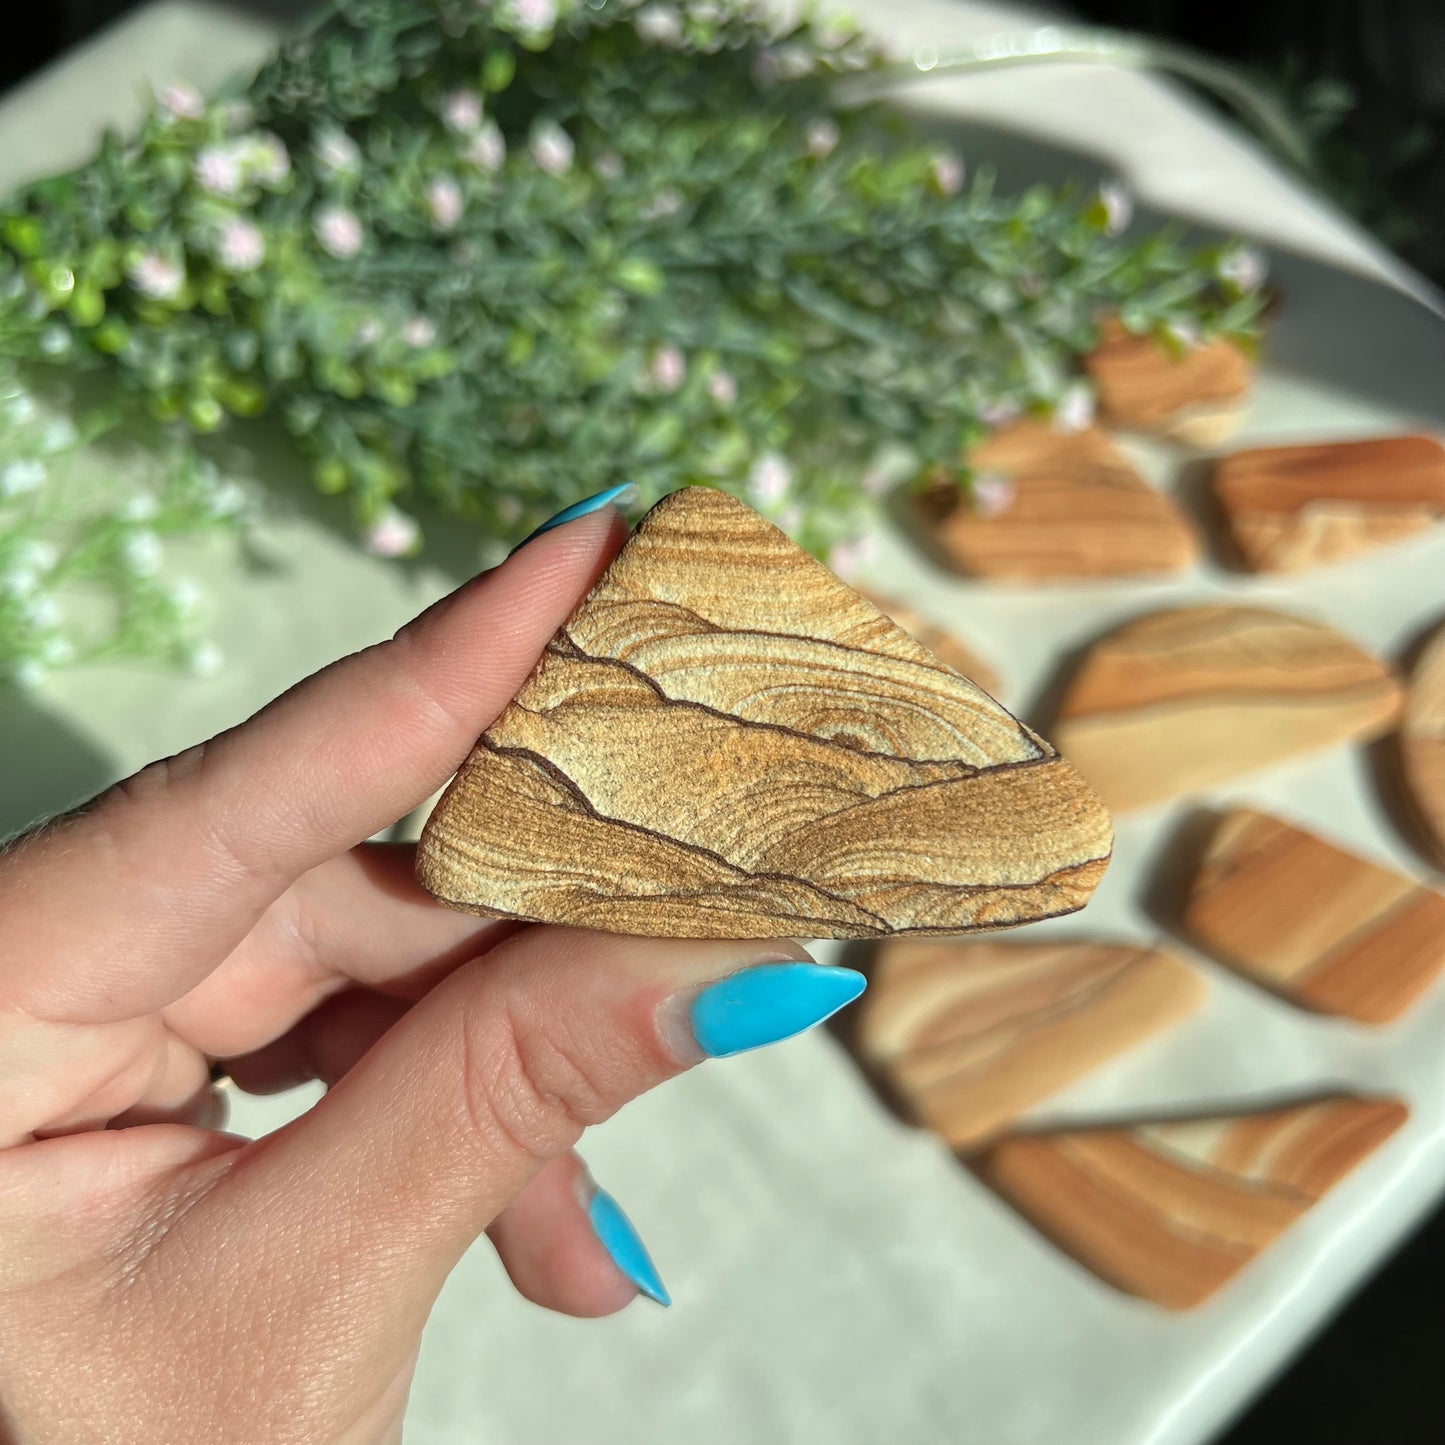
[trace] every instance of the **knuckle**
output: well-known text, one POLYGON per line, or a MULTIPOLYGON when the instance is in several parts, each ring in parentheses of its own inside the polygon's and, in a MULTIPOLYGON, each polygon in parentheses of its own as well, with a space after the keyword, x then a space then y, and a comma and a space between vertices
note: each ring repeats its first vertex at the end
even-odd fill
POLYGON ((595 1052, 522 1004, 504 1007, 482 1027, 468 1027, 463 1020, 463 1091, 469 1129, 477 1139, 495 1141, 544 1162, 573 1147, 586 1128, 610 1118, 622 1101, 602 1076, 595 1052))

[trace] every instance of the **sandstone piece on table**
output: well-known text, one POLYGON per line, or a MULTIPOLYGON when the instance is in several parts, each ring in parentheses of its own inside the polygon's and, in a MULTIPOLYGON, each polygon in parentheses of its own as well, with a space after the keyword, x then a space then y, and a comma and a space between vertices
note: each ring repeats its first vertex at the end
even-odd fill
POLYGON ((1258 811, 1239 808, 1219 823, 1190 889, 1183 920, 1196 942, 1223 962, 1304 1007, 1374 1025, 1390 1021, 1405 1011, 1445 969, 1445 897, 1405 876, 1343 850, 1295 826, 1258 811))
POLYGON ((856 591, 883 614, 922 645, 941 662, 972 681, 992 696, 998 695, 1000 685, 998 674, 950 629, 934 621, 910 606, 883 595, 871 588, 858 587, 856 591))
POLYGON ((963 494, 949 481, 916 497, 917 523, 935 554, 953 570, 973 577, 1016 583, 1058 582, 1107 577, 1159 575, 1180 571, 1194 563, 1199 549, 1194 530, 1170 500, 1140 477, 1106 434, 1094 428, 1076 433, 1057 432, 1046 423, 1029 419, 1000 429, 969 455, 969 466, 985 480, 979 498, 963 494))
POLYGON ((1214 464, 1213 490, 1244 563, 1253 571, 1287 573, 1344 560, 1431 528, 1445 512, 1445 447, 1432 437, 1412 435, 1343 442, 1254 448, 1225 455, 1214 464))
POLYGON ((985 1156, 984 1171, 995 1187, 1051 1240, 1113 1286, 1169 1309, 1184 1310, 1202 1303, 1243 1269, 1406 1121, 1409 1108, 1399 1099, 1338 1096, 1263 1112, 1202 1119, 1007 1137, 985 1156))
POLYGON ((1159 433, 1194 447, 1213 447, 1227 439, 1237 427, 1253 375, 1253 366, 1239 346, 1222 336, 1181 350, 1177 355, 1152 336, 1131 334, 1113 317, 1102 326, 1099 344, 1085 357, 1085 369, 1096 390, 1101 417, 1110 425, 1159 433))
POLYGON ((1438 867, 1445 868, 1445 626, 1434 632, 1417 659, 1408 684, 1405 709, 1399 737, 1402 770, 1408 799, 1429 858, 1438 867))
POLYGON ((418 851, 418 878, 440 900, 467 911, 659 937, 862 937, 905 931, 945 933, 1005 927, 1075 910, 1085 903, 1108 863, 1112 828, 1101 802, 1056 751, 969 681, 950 670, 758 514, 721 491, 696 487, 674 492, 653 508, 544 655, 512 704, 483 735, 429 820, 418 851))
POLYGON ((1023 1111, 1115 1055, 1193 1011, 1203 997, 1203 983, 1196 971, 1162 949, 1119 943, 1068 941, 1021 943, 891 939, 880 945, 858 1021, 860 1050, 868 1064, 884 1076, 913 1115, 957 1148, 973 1148, 991 1139, 1023 1111))
POLYGON ((1391 670, 1329 627, 1315 621, 1251 606, 1213 604, 1155 612, 1125 624, 1094 644, 1069 685, 1054 729, 1060 750, 1090 780, 1113 810, 1135 808, 1190 794, 1266 766, 1352 740, 1366 740, 1389 730, 1399 713, 1403 693, 1391 670))

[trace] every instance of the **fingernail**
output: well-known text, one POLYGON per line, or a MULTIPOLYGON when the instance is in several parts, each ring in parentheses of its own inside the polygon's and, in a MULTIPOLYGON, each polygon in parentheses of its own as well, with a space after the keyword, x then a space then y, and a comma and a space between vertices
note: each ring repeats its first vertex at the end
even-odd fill
POLYGON ((635 483, 629 482, 602 491, 569 506, 560 511, 544 522, 512 549, 514 553, 542 534, 576 519, 600 510, 609 505, 626 506, 637 498, 638 488, 635 483))
POLYGON ((692 1002, 688 1017, 698 1046, 711 1057, 725 1057, 779 1041, 817 1025, 860 996, 866 986, 866 977, 851 969, 801 962, 786 962, 749 967, 705 988, 692 1002))
POLYGON ((670 1306, 671 1298, 635 1228, 612 1196, 599 1189, 592 1196, 587 1208, 589 1222, 595 1234, 620 1272, 644 1295, 664 1306, 670 1306))

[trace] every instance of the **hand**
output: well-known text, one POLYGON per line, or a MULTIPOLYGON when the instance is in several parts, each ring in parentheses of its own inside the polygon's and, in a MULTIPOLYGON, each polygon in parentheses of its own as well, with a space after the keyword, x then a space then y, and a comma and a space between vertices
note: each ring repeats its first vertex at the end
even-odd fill
POLYGON ((484 921, 438 907, 413 881, 411 848, 361 842, 420 804, 454 771, 622 541, 625 523, 610 507, 556 529, 424 613, 390 640, 314 675, 234 730, 141 772, 87 806, 16 841, 0 861, 0 1440, 169 1445, 397 1440, 423 1322, 448 1272, 480 1232, 488 1231, 519 1291, 543 1306, 585 1316, 615 1312, 642 1290, 667 1298, 635 1235, 571 1150, 586 1126, 702 1058, 772 1040, 818 1020, 862 987, 847 971, 756 966, 808 956, 789 942, 676 942, 484 921), (219 1058, 240 1087, 265 1092, 317 1077, 329 1092, 295 1123, 254 1142, 222 1132, 209 1062, 219 1058))

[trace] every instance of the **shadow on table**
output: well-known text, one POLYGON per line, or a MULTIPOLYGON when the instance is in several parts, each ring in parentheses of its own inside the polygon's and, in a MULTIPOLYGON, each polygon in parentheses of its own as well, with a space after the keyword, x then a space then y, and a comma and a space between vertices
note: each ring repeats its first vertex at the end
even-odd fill
POLYGON ((0 685, 0 750, 6 758, 5 781, 0 790, 0 841, 13 836, 35 821, 62 811, 94 795, 116 779, 116 762, 90 741, 68 727, 56 715, 13 688, 0 685))
MULTIPOLYGON (((1270 284, 1278 289, 1283 303, 1266 334, 1265 357, 1271 368, 1302 375, 1319 383, 1416 417, 1423 424, 1445 425, 1445 318, 1392 286, 1264 240, 1260 242, 1270 258, 1270 284)), ((1037 183, 1058 185, 1072 179, 1090 185, 1119 174, 1107 157, 1081 149, 1066 149, 1019 132, 954 119, 931 109, 915 95, 903 98, 904 108, 924 132, 946 140, 967 157, 986 157, 1004 194, 1037 183)), ((1247 231, 1226 232, 1186 214, 1157 212, 1140 206, 1132 230, 1139 233, 1182 221, 1197 241, 1217 240, 1233 234, 1252 241, 1247 231)))

